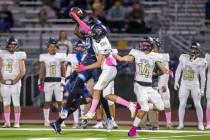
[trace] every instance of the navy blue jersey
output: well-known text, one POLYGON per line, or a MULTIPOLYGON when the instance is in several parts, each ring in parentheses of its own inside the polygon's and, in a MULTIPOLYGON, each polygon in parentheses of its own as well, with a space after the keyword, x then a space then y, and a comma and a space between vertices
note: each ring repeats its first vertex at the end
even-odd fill
POLYGON ((87 65, 89 65, 96 62, 97 60, 95 53, 92 46, 92 39, 88 37, 86 38, 85 39, 85 46, 87 51, 87 55, 86 56, 82 62, 82 64, 87 65))

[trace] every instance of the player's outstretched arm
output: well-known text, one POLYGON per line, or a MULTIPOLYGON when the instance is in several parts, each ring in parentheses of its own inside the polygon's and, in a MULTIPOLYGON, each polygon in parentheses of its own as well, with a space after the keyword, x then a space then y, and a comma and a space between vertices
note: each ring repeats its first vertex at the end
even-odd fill
POLYGON ((105 56, 103 54, 99 54, 97 57, 97 62, 94 63, 90 65, 85 65, 87 66, 83 65, 78 65, 76 69, 77 72, 84 71, 91 69, 93 69, 101 67, 102 64, 104 59, 105 59, 105 56))
POLYGON ((24 60, 19 60, 19 67, 20 71, 16 78, 13 80, 13 84, 15 84, 24 77, 25 73, 26 73, 25 62, 24 60))
POLYGON ((76 26, 74 30, 74 33, 78 38, 83 39, 84 37, 84 32, 81 32, 79 29, 79 24, 76 24, 76 26))
POLYGON ((129 62, 134 61, 135 57, 134 59, 134 56, 129 55, 123 56, 117 55, 119 54, 113 54, 113 58, 114 56, 118 61, 122 61, 129 62))

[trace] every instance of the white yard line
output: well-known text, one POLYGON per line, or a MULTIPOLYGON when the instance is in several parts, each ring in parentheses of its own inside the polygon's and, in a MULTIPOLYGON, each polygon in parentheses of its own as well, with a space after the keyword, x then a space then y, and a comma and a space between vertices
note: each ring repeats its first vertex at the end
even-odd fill
MULTIPOLYGON (((139 137, 133 138, 136 139, 143 139, 147 140, 147 139, 151 140, 152 139, 157 140, 161 139, 166 140, 174 140, 174 138, 186 138, 192 137, 205 136, 210 136, 210 134, 202 134, 200 135, 191 135, 177 136, 172 136, 158 137, 149 137, 145 138, 139 137)), ((130 139, 120 139, 123 140, 132 140, 130 139)), ((178 139, 180 140, 182 139, 178 139)))
MULTIPOLYGON (((210 132, 210 131, 204 131, 188 130, 154 130, 156 131, 150 130, 138 130, 138 132, 144 132, 159 133, 187 133, 202 134, 200 133, 205 134, 209 134, 210 132)), ((13 130, 18 131, 54 131, 53 129, 49 128, 0 128, 0 131, 4 130, 6 131, 10 130, 13 131, 11 130, 15 131, 13 130)), ((68 129, 66 128, 61 130, 66 131, 94 131, 107 132, 107 130, 105 129, 68 129)), ((128 130, 118 129, 117 130, 113 130, 110 132, 128 132, 128 130)))

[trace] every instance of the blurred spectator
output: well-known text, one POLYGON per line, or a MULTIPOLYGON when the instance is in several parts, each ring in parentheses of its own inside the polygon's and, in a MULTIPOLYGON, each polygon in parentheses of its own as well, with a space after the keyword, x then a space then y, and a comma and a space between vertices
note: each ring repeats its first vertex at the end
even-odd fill
POLYGON ((124 27, 125 23, 124 21, 125 15, 125 9, 122 5, 120 0, 116 0, 114 5, 113 6, 109 11, 108 15, 108 19, 109 25, 111 32, 121 32, 126 28, 124 27))
POLYGON ((210 20, 210 0, 208 0, 205 5, 205 13, 206 19, 210 20))
POLYGON ((139 2, 135 2, 133 5, 133 9, 132 10, 128 15, 128 27, 127 32, 130 33, 148 33, 149 31, 150 30, 146 27, 144 19, 144 10, 142 6, 139 2))
POLYGON ((8 10, 7 5, 0 5, 0 32, 8 32, 13 25, 14 23, 13 15, 12 15, 11 11, 8 10))
POLYGON ((66 53, 66 54, 74 52, 73 51, 73 46, 70 40, 68 40, 67 33, 66 31, 60 31, 58 43, 58 48, 59 46, 58 52, 61 53, 66 53))
POLYGON ((40 10, 38 14, 41 26, 43 27, 47 24, 50 25, 50 22, 49 24, 48 19, 52 19, 57 17, 56 16, 55 12, 51 6, 50 4, 52 4, 47 0, 45 0, 43 3, 43 5, 40 10))
POLYGON ((105 5, 104 1, 98 0, 94 0, 93 4, 92 5, 93 16, 100 20, 105 26, 107 25, 107 21, 105 15, 106 15, 104 10, 105 6, 105 5))

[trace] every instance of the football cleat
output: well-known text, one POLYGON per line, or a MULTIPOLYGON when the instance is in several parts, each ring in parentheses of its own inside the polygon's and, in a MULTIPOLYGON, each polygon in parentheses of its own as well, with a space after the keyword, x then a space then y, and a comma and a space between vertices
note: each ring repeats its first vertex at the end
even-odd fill
POLYGON ((98 122, 92 127, 96 129, 100 129, 104 128, 103 123, 102 121, 98 122))
POLYGON ((180 125, 175 129, 180 130, 184 128, 184 125, 180 125))
POLYGON ((206 127, 204 128, 206 129, 210 129, 210 123, 207 123, 206 127))
POLYGON ((87 119, 81 121, 81 126, 79 126, 83 129, 85 129, 87 126, 89 122, 87 119))
POLYGON ((11 127, 10 123, 6 123, 1 127, 3 128, 7 128, 11 127))
POLYGON ((133 137, 137 136, 136 127, 132 126, 129 131, 128 134, 128 136, 133 137))
POLYGON ((95 112, 93 113, 89 111, 88 113, 80 117, 81 120, 89 119, 93 119, 94 115, 95 117, 95 112))
POLYGON ((56 133, 61 134, 62 132, 62 130, 60 124, 56 123, 58 122, 52 122, 54 123, 50 123, 50 125, 54 130, 56 133))
POLYGON ((15 123, 13 127, 16 128, 20 128, 20 127, 19 123, 15 123))
POLYGON ((198 129, 202 131, 205 130, 204 127, 204 125, 203 124, 199 124, 198 127, 198 129))
POLYGON ((105 121, 105 125, 108 131, 111 131, 114 127, 111 119, 108 119, 105 121))

